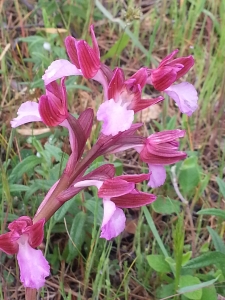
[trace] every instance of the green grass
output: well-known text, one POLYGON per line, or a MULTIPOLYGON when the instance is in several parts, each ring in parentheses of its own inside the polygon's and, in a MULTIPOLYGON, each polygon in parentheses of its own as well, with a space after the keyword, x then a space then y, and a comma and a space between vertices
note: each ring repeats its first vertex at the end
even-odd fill
MULTIPOLYGON (((121 10, 128 11, 122 1, 115 2, 74 0, 57 2, 40 0, 31 9, 23 3, 16 1, 4 1, 0 8, 2 28, 1 33, 0 109, 1 123, 0 142, 1 156, 0 189, 2 196, 0 211, 1 233, 7 232, 7 223, 23 215, 33 216, 38 206, 51 186, 59 177, 64 167, 70 150, 66 131, 56 128, 46 133, 37 125, 26 126, 30 131, 30 137, 10 128, 9 121, 15 116, 20 103, 38 99, 43 92, 44 87, 41 77, 50 63, 57 58, 66 58, 63 40, 69 34, 89 40, 88 29, 93 22, 102 55, 112 67, 120 65, 128 76, 144 65, 155 67, 164 56, 174 49, 180 48, 179 55, 194 55, 195 65, 186 79, 195 85, 199 93, 199 108, 190 119, 180 114, 172 102, 165 101, 159 118, 145 125, 145 134, 155 130, 181 128, 186 129, 187 133, 180 146, 183 150, 188 151, 189 157, 186 161, 177 164, 175 175, 167 168, 167 180, 164 186, 154 191, 159 197, 156 204, 137 210, 126 210, 130 226, 123 235, 111 243, 99 238, 99 227, 102 215, 101 201, 97 199, 96 190, 88 190, 81 193, 65 204, 45 226, 45 243, 40 245, 51 265, 51 276, 40 294, 45 300, 49 294, 55 299, 175 299, 217 300, 217 294, 225 296, 224 278, 225 274, 223 237, 225 232, 223 212, 225 195, 224 172, 224 95, 225 81, 224 70, 225 48, 225 2, 205 0, 160 1, 138 8, 143 12, 140 20, 133 20, 128 25, 121 10), (183 203, 174 188, 170 177, 178 182, 180 191, 187 202, 183 203), (43 48, 44 41, 51 44, 51 53, 43 48), (208 214, 196 212, 208 208, 215 208, 208 214), (40 130, 38 135, 34 135, 36 129, 40 130)), ((78 114, 90 105, 96 110, 101 100, 101 89, 92 82, 76 77, 68 80, 70 112, 78 114)), ((20 289, 19 272, 14 258, 0 253, 2 281, 0 287, 0 299, 24 299, 24 290, 20 289)), ((116 162, 117 175, 140 167, 139 172, 146 167, 138 162, 131 150, 123 156, 111 156, 106 158, 111 162, 116 162), (127 165, 132 158, 132 166, 127 165)), ((87 145, 87 149, 97 140, 98 126, 87 145)), ((128 7, 134 7, 134 1, 128 1, 128 7)), ((104 158, 99 158, 98 163, 104 163, 104 158)), ((138 187, 150 191, 146 186, 138 187)))

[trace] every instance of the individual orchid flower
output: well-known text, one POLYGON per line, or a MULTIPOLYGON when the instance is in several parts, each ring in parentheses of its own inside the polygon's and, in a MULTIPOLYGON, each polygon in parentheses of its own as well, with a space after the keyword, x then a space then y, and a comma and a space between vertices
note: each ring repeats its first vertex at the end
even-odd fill
POLYGON ((148 69, 149 76, 147 80, 148 83, 154 86, 154 88, 167 94, 175 101, 179 108, 181 112, 186 114, 189 116, 197 109, 198 105, 197 106, 198 97, 197 92, 194 87, 194 86, 187 82, 184 82, 180 84, 174 85, 172 84, 186 74, 194 64, 194 60, 192 56, 182 57, 174 59, 173 58, 178 52, 180 50, 176 49, 170 54, 164 58, 156 69, 148 69))
POLYGON ((144 180, 149 180, 150 174, 141 174, 139 175, 124 175, 102 181, 103 180, 85 180, 77 182, 74 186, 75 188, 91 186, 96 186, 98 189, 98 196, 103 199, 103 203, 104 211, 103 220, 101 226, 101 237, 109 240, 119 235, 125 228, 125 224, 126 218, 122 208, 129 208, 140 207, 152 203, 156 199, 155 195, 142 192, 135 189, 135 184, 144 180))
POLYGON ((50 273, 50 267, 41 250, 33 249, 40 245, 43 239, 44 233, 43 229, 45 221, 44 219, 40 220, 34 224, 30 218, 26 216, 23 216, 9 224, 8 229, 9 227, 10 232, 0 235, 0 249, 7 254, 17 254, 17 258, 20 270, 20 279, 24 286, 30 288, 34 289, 38 289, 44 286, 45 279, 50 273))
POLYGON ((104 90, 106 90, 108 82, 112 76, 111 71, 108 67, 100 62, 100 53, 96 37, 95 38, 94 27, 92 24, 90 27, 90 31, 92 42, 92 47, 88 45, 87 41, 81 40, 77 40, 71 36, 66 37, 65 41, 65 45, 70 61, 64 59, 60 59, 53 61, 46 71, 42 78, 46 85, 60 78, 75 75, 75 76, 80 75, 86 77, 84 78, 93 79, 99 82, 103 85, 104 90))
POLYGON ((151 175, 148 185, 153 188, 160 186, 165 182, 166 176, 166 171, 164 166, 172 164, 186 158, 186 153, 182 151, 178 151, 179 143, 176 139, 184 137, 186 131, 177 129, 178 130, 168 130, 152 134, 146 139, 143 145, 136 146, 136 150, 140 153, 140 159, 148 164, 151 175))
POLYGON ((124 74, 122 69, 116 68, 114 72, 113 76, 109 84, 107 93, 108 99, 100 105, 97 114, 97 119, 102 122, 103 120, 102 133, 106 135, 111 135, 113 136, 130 128, 132 123, 134 119, 134 114, 139 111, 156 103, 163 100, 163 97, 159 97, 155 99, 141 99, 141 93, 143 88, 146 83, 147 78, 148 74, 147 73, 146 68, 142 68, 138 71, 129 79, 125 80, 124 74))
POLYGON ((68 116, 67 101, 66 89, 64 84, 65 76, 61 81, 59 86, 56 81, 52 82, 46 86, 46 94, 41 96, 39 100, 39 103, 28 101, 24 103, 19 107, 18 112, 18 116, 11 121, 11 126, 14 128, 27 123, 36 121, 40 121, 44 123, 48 126, 56 126, 62 123, 66 120, 68 116))

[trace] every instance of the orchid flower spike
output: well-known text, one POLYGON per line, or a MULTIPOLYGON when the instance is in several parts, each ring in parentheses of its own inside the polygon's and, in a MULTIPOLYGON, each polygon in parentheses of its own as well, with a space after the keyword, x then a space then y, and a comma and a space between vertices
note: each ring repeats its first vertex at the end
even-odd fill
POLYGON ((135 149, 140 153, 140 157, 142 161, 148 163, 149 167, 149 171, 151 172, 151 176, 148 185, 153 188, 160 186, 165 182, 166 176, 166 171, 164 166, 172 164, 186 158, 186 152, 178 151, 179 143, 176 139, 181 138, 185 135, 185 131, 177 129, 178 130, 168 130, 152 134, 148 137, 143 145, 135 149))
POLYGON ((34 224, 33 224, 31 219, 27 216, 23 216, 9 224, 8 229, 9 227, 10 232, 0 235, 0 249, 7 254, 17 254, 17 258, 20 270, 20 279, 24 286, 30 288, 34 289, 38 289, 44 286, 45 279, 50 273, 50 267, 41 250, 33 249, 40 245, 43 239, 44 233, 43 229, 45 220, 43 219, 34 224))
POLYGON ((194 87, 194 86, 187 82, 185 82, 175 85, 171 85, 176 81, 188 72, 194 64, 194 60, 192 56, 182 57, 174 59, 173 58, 178 52, 180 50, 176 49, 170 54, 164 58, 156 69, 148 69, 148 75, 147 82, 152 85, 153 85, 156 90, 162 91, 169 95, 177 104, 181 112, 186 114, 189 116, 197 109, 198 105, 197 106, 198 97, 197 92, 194 87))
POLYGON ((138 71, 129 79, 125 80, 124 74, 122 69, 116 68, 113 75, 108 87, 107 96, 108 96, 105 102, 101 104, 98 110, 97 115, 97 119, 102 122, 103 120, 102 133, 106 135, 110 135, 114 136, 119 133, 129 129, 131 126, 134 119, 134 114, 139 111, 152 105, 158 102, 163 100, 163 97, 159 97, 155 99, 141 99, 141 94, 142 90, 146 83, 147 77, 147 73, 146 68, 142 68, 138 71))
POLYGON ((125 228, 125 224, 126 218, 124 213, 121 208, 129 208, 140 207, 151 203, 157 199, 155 195, 138 191, 135 187, 135 183, 143 182, 141 181, 145 180, 149 180, 151 174, 142 174, 138 175, 124 175, 102 181, 100 180, 85 180, 75 183, 74 187, 77 188, 81 187, 96 186, 98 189, 98 196, 103 199, 104 212, 103 219, 101 227, 101 237, 110 240, 118 236, 125 228))

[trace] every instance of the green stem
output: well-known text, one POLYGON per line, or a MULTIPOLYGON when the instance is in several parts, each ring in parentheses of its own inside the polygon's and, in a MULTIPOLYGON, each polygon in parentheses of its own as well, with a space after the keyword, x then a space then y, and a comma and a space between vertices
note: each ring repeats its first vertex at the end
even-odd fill
POLYGON ((148 224, 158 244, 162 252, 165 257, 169 257, 169 256, 165 247, 164 246, 164 245, 161 239, 155 226, 154 222, 150 213, 147 207, 143 207, 143 210, 148 224))

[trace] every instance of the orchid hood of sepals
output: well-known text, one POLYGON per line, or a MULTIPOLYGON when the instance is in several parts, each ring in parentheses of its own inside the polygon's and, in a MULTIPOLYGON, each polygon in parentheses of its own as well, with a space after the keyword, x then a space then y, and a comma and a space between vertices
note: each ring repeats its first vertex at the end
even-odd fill
POLYGON ((165 165, 169 165, 177 162, 181 160, 186 158, 186 153, 178 150, 179 145, 178 138, 182 138, 185 134, 185 131, 177 129, 178 130, 168 130, 152 134, 146 140, 144 146, 139 147, 140 157, 142 161, 146 162, 149 166, 149 170, 152 174, 149 182, 149 186, 153 187, 157 187, 163 184, 166 178, 166 175, 164 167, 165 165))
POLYGON ((9 227, 10 232, 0 235, 0 249, 4 252, 8 254, 17 254, 17 257, 20 270, 20 279, 24 286, 30 288, 34 289, 38 289, 44 286, 45 279, 50 273, 50 267, 48 263, 40 250, 36 250, 35 248, 40 245, 43 239, 44 233, 43 229, 45 221, 44 219, 39 220, 37 223, 33 224, 32 220, 27 216, 23 216, 9 224, 8 229, 9 227))
POLYGON ((109 240, 119 235, 125 228, 125 223, 126 219, 123 210, 120 208, 131 208, 138 207, 152 203, 156 199, 156 195, 141 192, 135 189, 135 184, 143 181, 144 180, 149 180, 150 174, 139 174, 134 175, 124 175, 102 181, 100 180, 86 180, 76 183, 74 187, 81 187, 95 185, 98 189, 98 196, 103 199, 103 204, 104 210, 103 219, 101 227, 101 237, 109 240))
POLYGON ((56 81, 50 83, 50 84, 46 85, 46 95, 42 95, 39 100, 39 104, 38 107, 40 115, 42 120, 47 126, 51 126, 53 127, 58 125, 62 123, 68 117, 67 98, 66 88, 64 83, 65 79, 65 77, 60 80, 62 81, 61 82, 59 86, 56 81))
POLYGON ((80 69, 84 77, 89 78, 93 78, 96 74, 100 67, 100 53, 97 41, 95 35, 94 31, 94 27, 92 24, 90 27, 91 38, 92 40, 92 47, 89 46, 86 41, 82 40, 78 41, 74 38, 71 36, 66 37, 65 42, 66 49, 69 57, 71 61, 76 67, 78 69, 80 69))
POLYGON ((176 81, 180 78, 187 73, 194 64, 194 60, 192 56, 182 57, 174 59, 173 58, 178 52, 180 50, 176 49, 170 54, 164 58, 156 69, 148 69, 148 72, 149 76, 147 80, 147 82, 153 85, 156 90, 162 91, 166 90, 169 87, 176 81))
POLYGON ((99 121, 103 121, 102 129, 102 133, 106 135, 110 135, 115 136, 118 132, 122 132, 129 129, 134 119, 134 114, 139 111, 158 102, 163 100, 163 97, 159 97, 155 99, 141 99, 141 93, 147 79, 147 73, 146 68, 142 68, 133 75, 130 79, 126 80, 125 79, 122 69, 116 68, 113 75, 108 87, 108 100, 101 104, 98 110, 97 114, 97 118, 99 121))

